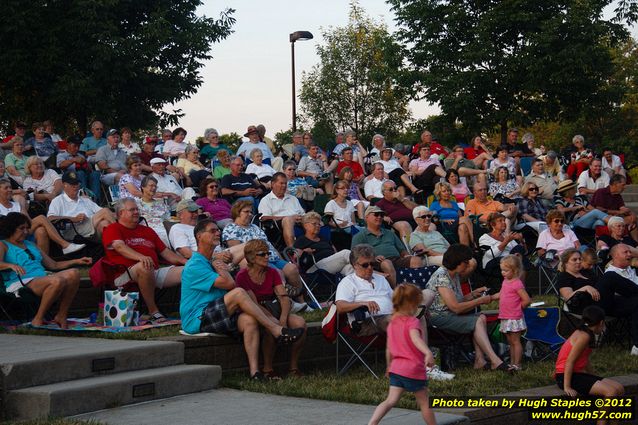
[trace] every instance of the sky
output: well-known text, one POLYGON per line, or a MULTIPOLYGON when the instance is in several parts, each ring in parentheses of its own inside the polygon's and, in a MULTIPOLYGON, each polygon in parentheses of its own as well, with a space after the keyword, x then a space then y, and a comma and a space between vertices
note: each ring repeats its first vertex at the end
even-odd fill
MULTIPOLYGON (((203 82, 197 93, 190 98, 164 108, 167 112, 179 108, 186 114, 178 123, 188 131, 187 141, 202 136, 206 128, 213 127, 221 133, 236 132, 243 135, 249 125, 264 124, 267 129, 267 136, 272 137, 278 132, 291 128, 292 120, 291 91, 291 49, 288 34, 300 30, 310 31, 314 36, 313 40, 295 42, 296 89, 299 94, 302 71, 310 71, 319 60, 316 51, 317 45, 322 43, 322 30, 346 25, 348 21, 349 2, 345 0, 227 0, 223 1, 205 0, 203 6, 198 10, 198 14, 216 18, 224 8, 231 7, 236 10, 233 15, 236 19, 232 34, 226 39, 212 46, 212 59, 207 61, 201 71, 203 82)), ((394 16, 385 0, 360 0, 359 4, 371 18, 385 22, 390 32, 396 31, 394 16)), ((410 103, 414 119, 418 119, 439 113, 438 107, 422 101, 410 103)), ((297 114, 301 110, 297 100, 297 114)), ((636 28, 631 32, 636 38, 636 28)))

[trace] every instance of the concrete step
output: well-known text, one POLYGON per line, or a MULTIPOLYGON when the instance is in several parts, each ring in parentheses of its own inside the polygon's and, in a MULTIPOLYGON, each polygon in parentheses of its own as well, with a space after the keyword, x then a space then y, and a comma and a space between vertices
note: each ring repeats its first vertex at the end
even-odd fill
POLYGON ((0 334, 0 379, 5 391, 80 379, 141 369, 148 369, 181 364, 184 362, 184 345, 178 342, 160 341, 136 341, 87 338, 50 337, 31 335, 0 334))
POLYGON ((5 406, 8 418, 26 420, 51 416, 66 416, 95 411, 107 408, 182 395, 216 388, 221 378, 221 370, 220 366, 194 365, 178 365, 167 367, 128 372, 15 390, 7 393, 5 406))

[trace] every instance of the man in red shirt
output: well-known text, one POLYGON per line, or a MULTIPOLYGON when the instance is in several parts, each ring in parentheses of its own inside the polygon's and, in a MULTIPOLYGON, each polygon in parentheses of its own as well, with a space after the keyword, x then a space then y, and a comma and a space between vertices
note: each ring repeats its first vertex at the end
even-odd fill
POLYGON ((419 151, 422 146, 429 146, 432 154, 438 155, 441 160, 448 156, 451 153, 435 139, 433 137, 430 131, 424 130, 420 137, 420 142, 413 146, 413 150, 412 151, 413 155, 418 155, 419 151))
POLYGON ((13 143, 10 141, 16 136, 22 137, 23 141, 24 140, 28 139, 25 137, 27 128, 25 123, 21 121, 17 121, 14 129, 16 134, 10 135, 2 139, 2 148, 9 151, 13 149, 13 143))
POLYGON ((139 224, 140 215, 138 207, 132 198, 119 199, 115 206, 117 221, 105 228, 103 235, 103 243, 107 259, 114 264, 125 266, 127 270, 114 280, 116 287, 121 287, 131 281, 136 282, 148 308, 151 322, 160 322, 166 319, 156 305, 154 295, 155 288, 176 286, 180 284, 183 267, 170 266, 159 268, 159 256, 170 263, 182 266, 186 263, 186 259, 176 254, 166 247, 153 229, 139 224))
POLYGON ((621 174, 615 174, 611 179, 608 187, 597 189, 592 196, 591 205, 605 213, 615 216, 622 216, 629 229, 631 237, 635 240, 638 240, 638 227, 635 226, 638 222, 636 214, 626 207, 622 197, 622 193, 626 184, 626 178, 621 174))
POLYGON ((382 190, 383 198, 376 203, 375 205, 385 212, 384 222, 390 225, 399 232, 402 240, 406 241, 416 225, 412 213, 412 209, 418 205, 401 196, 396 188, 396 184, 392 181, 388 180, 382 184, 382 190))
POLYGON ((353 149, 349 147, 342 149, 342 155, 343 159, 339 162, 336 171, 337 176, 343 168, 348 167, 352 168, 353 176, 353 181, 359 183, 364 176, 364 171, 362 167, 358 162, 353 160, 353 149))

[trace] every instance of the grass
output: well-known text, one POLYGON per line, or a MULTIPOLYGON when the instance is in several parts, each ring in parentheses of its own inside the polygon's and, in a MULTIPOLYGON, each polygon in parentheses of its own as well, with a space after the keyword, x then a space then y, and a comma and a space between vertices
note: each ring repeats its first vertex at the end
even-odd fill
MULTIPOLYGON (((388 385, 387 378, 376 379, 364 368, 358 367, 341 376, 337 375, 333 369, 309 370, 303 378, 293 378, 272 382, 255 382, 248 379, 246 373, 231 372, 223 375, 222 386, 243 390, 280 395, 372 405, 378 404, 387 397, 388 385)), ((437 396, 486 396, 550 385, 554 385, 553 375, 554 365, 553 360, 535 363, 525 363, 522 371, 514 375, 499 371, 477 371, 468 367, 460 368, 455 371, 456 377, 450 381, 431 381, 429 385, 430 393, 437 396)), ((621 349, 610 345, 593 351, 592 362, 595 372, 603 376, 611 376, 631 374, 638 370, 638 357, 629 355, 626 349, 621 349)), ((399 406, 411 409, 418 409, 413 395, 407 394, 400 399, 399 406)), ((384 366, 379 364, 375 371, 382 377, 384 370, 384 366)))

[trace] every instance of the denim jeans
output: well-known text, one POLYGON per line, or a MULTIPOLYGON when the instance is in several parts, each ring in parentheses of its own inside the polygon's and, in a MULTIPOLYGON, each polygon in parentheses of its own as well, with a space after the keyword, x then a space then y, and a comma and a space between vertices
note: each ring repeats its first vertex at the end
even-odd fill
POLYGON ((597 209, 595 209, 588 212, 584 215, 572 221, 571 227, 577 227, 589 229, 593 229, 597 226, 604 226, 605 224, 604 219, 609 215, 597 209))

